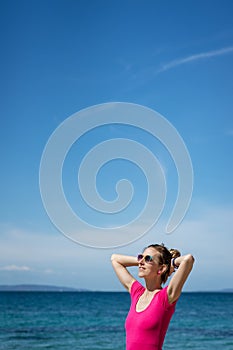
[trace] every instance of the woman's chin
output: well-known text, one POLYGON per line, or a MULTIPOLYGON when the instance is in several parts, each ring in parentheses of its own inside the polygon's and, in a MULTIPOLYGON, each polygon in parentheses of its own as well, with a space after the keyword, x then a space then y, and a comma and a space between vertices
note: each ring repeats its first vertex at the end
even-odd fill
POLYGON ((139 270, 138 273, 138 277, 142 278, 142 276, 143 278, 145 274, 143 270, 139 270))

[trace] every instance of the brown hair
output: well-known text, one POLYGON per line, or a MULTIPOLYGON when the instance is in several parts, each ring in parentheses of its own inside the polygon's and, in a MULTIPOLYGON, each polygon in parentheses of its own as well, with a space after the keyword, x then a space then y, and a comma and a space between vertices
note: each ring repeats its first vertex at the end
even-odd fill
POLYGON ((152 244, 146 247, 145 249, 148 248, 153 248, 158 252, 160 253, 158 259, 159 257, 159 264, 162 265, 166 265, 167 267, 165 271, 161 275, 161 282, 164 283, 166 282, 170 274, 171 260, 173 258, 175 258, 181 255, 181 253, 176 249, 172 249, 168 250, 163 243, 159 244, 152 244))
POLYGON ((172 258, 176 258, 180 256, 181 256, 180 250, 179 252, 177 249, 173 249, 173 248, 169 250, 172 256, 172 258))

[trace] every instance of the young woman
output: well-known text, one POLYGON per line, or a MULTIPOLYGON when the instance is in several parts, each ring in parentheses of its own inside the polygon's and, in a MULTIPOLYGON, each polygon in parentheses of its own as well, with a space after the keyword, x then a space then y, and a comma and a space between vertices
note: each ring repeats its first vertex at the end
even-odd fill
POLYGON ((169 323, 174 312, 176 303, 181 293, 183 285, 192 269, 195 258, 190 254, 181 257, 179 251, 173 249, 170 251, 162 244, 152 244, 145 248, 142 253, 136 257, 113 254, 111 258, 113 267, 120 281, 129 292, 131 296, 131 306, 125 323, 126 335, 126 350, 161 350, 169 323), (145 279, 145 288, 132 276, 127 268, 132 266, 138 266, 138 276, 145 279), (164 289, 160 286, 167 281, 167 278, 176 270, 168 285, 164 289))

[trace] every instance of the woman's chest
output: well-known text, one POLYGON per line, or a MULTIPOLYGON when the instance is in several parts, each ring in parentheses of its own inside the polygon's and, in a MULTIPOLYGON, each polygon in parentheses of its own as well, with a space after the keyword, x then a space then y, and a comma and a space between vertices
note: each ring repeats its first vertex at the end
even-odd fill
POLYGON ((126 321, 126 325, 128 329, 136 330, 140 329, 141 332, 147 332, 153 330, 160 329, 161 323, 163 319, 164 315, 164 311, 162 307, 156 303, 152 301, 146 309, 142 311, 138 312, 136 309, 136 305, 131 305, 126 321))
POLYGON ((144 293, 142 294, 137 298, 136 299, 135 304, 135 308, 136 312, 140 312, 144 311, 151 306, 152 308, 154 304, 155 308, 157 304, 158 307, 158 299, 157 301, 158 293, 160 291, 156 291, 153 293, 149 294, 149 295, 144 293))

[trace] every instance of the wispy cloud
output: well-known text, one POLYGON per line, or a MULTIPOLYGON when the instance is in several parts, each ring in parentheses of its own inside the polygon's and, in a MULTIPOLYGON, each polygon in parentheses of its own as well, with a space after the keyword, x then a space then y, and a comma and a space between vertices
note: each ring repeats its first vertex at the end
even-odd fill
MULTIPOLYGON (((184 254, 191 252, 195 257, 196 262, 191 277, 184 290, 209 290, 232 287, 231 271, 232 259, 232 248, 233 238, 232 234, 233 220, 233 206, 213 206, 210 202, 194 199, 189 212, 184 220, 174 233, 167 236, 164 232, 167 215, 165 214, 154 228, 144 236, 131 244, 116 249, 104 250, 82 247, 70 241, 61 235, 42 235, 38 232, 30 232, 16 228, 3 232, 0 237, 1 275, 1 284, 32 283, 63 285, 99 290, 119 290, 119 284, 112 271, 110 260, 110 255, 114 252, 126 255, 136 255, 146 244, 164 242, 166 246, 178 248, 184 254), (216 286, 216 276, 221 276, 221 287, 216 286), (25 242, 27 242, 27 250, 25 250, 25 242), (86 259, 90 255, 93 259, 86 259), (85 260, 85 269, 82 267, 85 260), (93 260, 99 263, 93 264, 93 260), (106 277, 103 282, 103 275, 106 277)), ((133 268, 133 274, 137 275, 137 270, 133 268)), ((145 230, 142 223, 141 231, 145 230)), ((126 231, 126 236, 132 232, 126 231)))
POLYGON ((181 65, 189 63, 203 59, 211 58, 212 57, 225 55, 233 52, 233 46, 228 47, 217 50, 214 50, 206 52, 204 52, 192 55, 182 58, 174 60, 162 65, 162 67, 156 72, 159 73, 160 73, 181 65))
POLYGON ((32 271, 32 269, 30 267, 26 266, 9 265, 8 265, 6 266, 0 267, 0 270, 3 271, 32 271))
POLYGON ((45 272, 43 273, 48 274, 52 274, 55 272, 51 269, 47 269, 43 271, 45 272))

